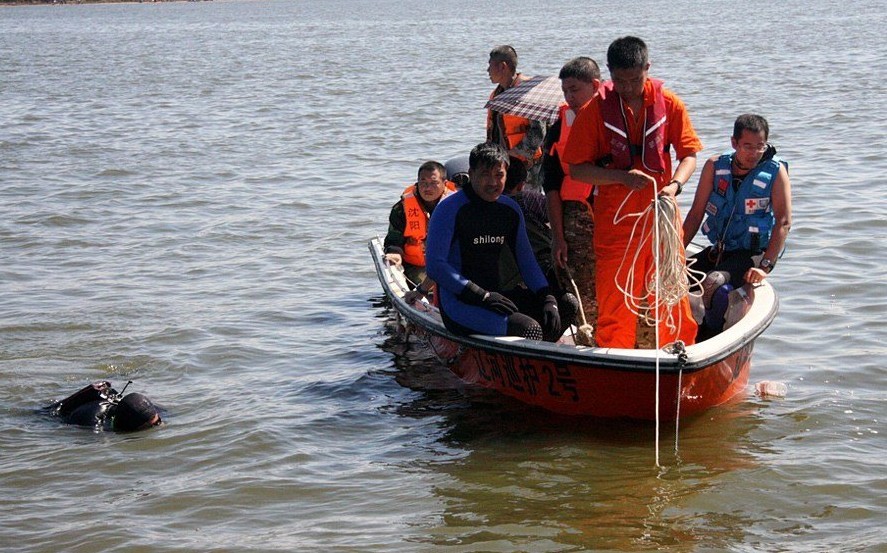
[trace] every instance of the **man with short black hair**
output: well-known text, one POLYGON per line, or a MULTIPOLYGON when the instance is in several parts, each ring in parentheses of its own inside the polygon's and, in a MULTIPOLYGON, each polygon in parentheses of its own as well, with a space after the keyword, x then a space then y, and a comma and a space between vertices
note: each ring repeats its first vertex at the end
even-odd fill
POLYGON ((735 121, 731 140, 732 152, 709 158, 703 168, 693 202, 684 222, 683 228, 685 245, 689 244, 698 231, 703 218, 707 214, 702 230, 713 245, 693 256, 692 269, 708 273, 712 271, 727 271, 730 284, 734 289, 748 283, 761 283, 772 270, 784 245, 791 226, 791 186, 786 162, 777 156, 775 147, 768 143, 769 126, 765 118, 756 114, 742 114, 735 121))
POLYGON ((639 38, 627 35, 612 42, 606 55, 612 82, 605 83, 590 104, 578 114, 562 158, 570 167, 570 177, 595 186, 594 211, 595 285, 598 303, 598 316, 595 336, 598 346, 622 348, 655 348, 680 339, 687 345, 695 343, 697 327, 686 295, 659 313, 659 344, 654 339, 656 327, 646 323, 652 319, 656 297, 646 289, 655 265, 652 240, 645 242, 636 230, 637 214, 644 213, 659 195, 675 196, 696 168, 696 153, 702 149, 683 102, 677 95, 663 87, 663 82, 648 77, 650 63, 646 44, 639 38), (640 316, 625 304, 641 302, 640 316), (672 171, 671 148, 679 162, 672 171), (634 277, 629 285, 627 275, 634 277))
MULTIPOLYGON (((528 169, 528 183, 532 186, 537 186, 538 176, 542 154, 541 147, 545 133, 545 127, 541 122, 514 115, 498 112, 492 109, 488 111, 486 127, 487 131, 486 140, 500 145, 507 150, 509 156, 519 159, 528 169)), ((522 83, 526 78, 517 69, 518 56, 514 48, 508 44, 494 48, 490 53, 487 72, 491 81, 497 85, 490 95, 491 100, 506 90, 522 83)))
MULTIPOLYGON (((389 264, 402 265, 408 281, 418 290, 420 295, 426 295, 432 291, 433 281, 426 280, 425 262, 425 254, 428 220, 441 199, 453 192, 456 186, 446 179, 446 170, 443 165, 436 161, 427 161, 418 168, 416 183, 408 186, 404 191, 400 199, 392 208, 389 215, 389 227, 384 242, 385 259, 389 264)), ((416 298, 411 295, 408 302, 416 298)))
POLYGON ((437 281, 441 315, 445 325, 450 331, 462 334, 510 335, 539 340, 557 341, 563 331, 558 305, 536 260, 526 232, 525 222, 519 206, 503 194, 510 161, 506 151, 499 144, 481 143, 474 148, 469 157, 470 184, 440 203, 430 220, 426 254, 428 276, 437 281), (504 289, 499 261, 507 251, 516 261, 525 287, 504 289))
POLYGON ((562 280, 562 286, 570 291, 572 287, 569 277, 573 278, 579 293, 586 321, 595 321, 597 316, 597 306, 594 277, 595 259, 593 246, 594 222, 592 211, 593 195, 593 185, 570 178, 568 165, 561 158, 578 112, 592 100, 601 84, 599 65, 591 57, 577 57, 566 63, 558 73, 566 104, 561 107, 557 122, 550 128, 544 139, 542 169, 544 177, 543 186, 546 196, 552 235, 552 254, 555 265, 560 268, 569 270, 562 280))

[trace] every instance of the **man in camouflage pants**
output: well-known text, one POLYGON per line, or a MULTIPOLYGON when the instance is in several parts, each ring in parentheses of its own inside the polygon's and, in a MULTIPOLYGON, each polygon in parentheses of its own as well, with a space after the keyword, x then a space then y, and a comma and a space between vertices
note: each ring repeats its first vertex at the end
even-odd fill
POLYGON ((594 221, 591 209, 593 198, 593 186, 570 179, 568 166, 560 160, 560 154, 566 146, 572 124, 577 112, 593 98, 600 85, 600 71, 596 61, 587 57, 576 57, 563 66, 559 74, 566 103, 561 109, 558 120, 547 133, 543 149, 542 172, 552 230, 552 253, 556 267, 562 270, 561 275, 565 289, 572 290, 571 276, 577 287, 586 321, 593 325, 597 318, 597 303, 595 289, 595 258, 593 244, 594 221))

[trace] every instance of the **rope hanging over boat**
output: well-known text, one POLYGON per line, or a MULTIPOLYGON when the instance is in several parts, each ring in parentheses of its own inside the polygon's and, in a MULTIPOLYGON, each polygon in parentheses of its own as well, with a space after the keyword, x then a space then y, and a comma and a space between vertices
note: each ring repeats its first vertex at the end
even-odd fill
MULTIPOLYGON (((673 335, 680 334, 680 320, 675 321, 674 308, 688 294, 690 278, 685 260, 682 237, 682 228, 675 197, 659 194, 642 212, 620 215, 633 190, 625 198, 614 216, 614 225, 630 217, 636 218, 628 242, 637 244, 635 250, 626 249, 617 272, 615 284, 623 295, 626 307, 646 324, 654 328, 654 339, 657 346, 660 342, 660 323, 664 322, 673 335), (654 254, 654 262, 645 274, 639 275, 635 271, 644 269, 637 263, 643 253, 652 250, 654 254), (640 296, 634 293, 637 278, 644 278, 640 296)), ((659 468, 660 408, 660 361, 661 349, 656 346, 655 373, 655 464, 659 468)), ((677 392, 680 402, 680 387, 677 392)))

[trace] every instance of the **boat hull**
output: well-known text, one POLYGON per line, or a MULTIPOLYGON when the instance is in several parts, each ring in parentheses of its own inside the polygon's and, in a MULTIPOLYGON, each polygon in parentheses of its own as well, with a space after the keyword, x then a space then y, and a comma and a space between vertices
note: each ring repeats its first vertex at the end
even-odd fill
POLYGON ((450 363, 450 369, 463 381, 496 390, 523 402, 561 414, 634 419, 655 419, 658 412, 661 419, 691 416, 728 401, 747 387, 750 369, 752 342, 727 358, 701 370, 690 372, 660 372, 658 379, 659 401, 657 406, 657 376, 644 370, 613 369, 518 355, 511 355, 469 348, 450 363))
POLYGON ((513 337, 458 336, 445 329, 435 307, 424 302, 407 305, 402 298, 406 285, 400 272, 384 263, 380 242, 376 239, 369 243, 380 281, 400 320, 399 328, 422 337, 443 363, 464 382, 492 389, 530 405, 561 414, 616 418, 672 420, 695 415, 732 399, 747 388, 755 339, 772 321, 779 305, 769 284, 750 293, 750 309, 736 325, 715 338, 684 348, 679 346, 660 350, 631 350, 577 346, 567 343, 552 344, 513 337))

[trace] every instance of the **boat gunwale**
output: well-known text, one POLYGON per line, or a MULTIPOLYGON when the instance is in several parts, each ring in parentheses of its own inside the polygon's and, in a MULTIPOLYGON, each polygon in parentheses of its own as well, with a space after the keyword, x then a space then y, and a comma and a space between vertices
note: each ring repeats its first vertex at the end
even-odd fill
MULTIPOLYGON (((543 359, 547 361, 568 363, 579 369, 609 369, 630 372, 656 372, 656 351, 651 349, 645 350, 594 347, 535 341, 513 336, 458 335, 447 330, 441 321, 420 310, 408 305, 391 286, 390 269, 386 266, 380 238, 376 237, 369 241, 368 246, 373 257, 377 275, 385 293, 399 314, 425 331, 464 346, 498 354, 543 359)), ((755 299, 749 312, 731 328, 712 338, 686 347, 684 356, 660 349, 658 371, 666 373, 691 373, 703 370, 730 357, 753 342, 773 321, 778 311, 778 299, 771 285, 765 281, 754 289, 755 299)))

